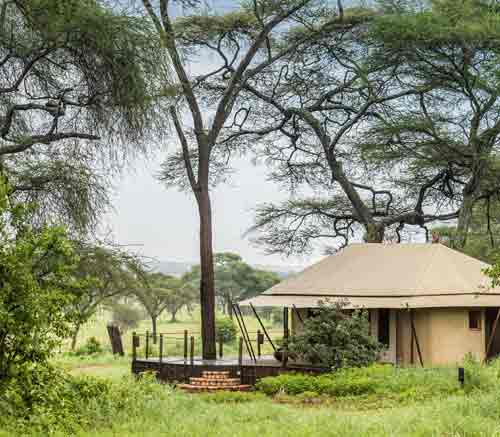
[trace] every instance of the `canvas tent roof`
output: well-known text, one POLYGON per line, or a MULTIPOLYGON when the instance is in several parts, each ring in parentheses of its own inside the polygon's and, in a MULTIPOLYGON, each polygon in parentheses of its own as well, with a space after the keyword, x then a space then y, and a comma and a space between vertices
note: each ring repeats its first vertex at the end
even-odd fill
POLYGON ((440 244, 383 244, 370 243, 351 245, 276 285, 257 297, 241 302, 240 305, 269 306, 317 307, 320 300, 347 299, 349 307, 381 308, 469 307, 490 306, 500 306, 500 288, 491 288, 489 279, 483 272, 487 264, 440 244))

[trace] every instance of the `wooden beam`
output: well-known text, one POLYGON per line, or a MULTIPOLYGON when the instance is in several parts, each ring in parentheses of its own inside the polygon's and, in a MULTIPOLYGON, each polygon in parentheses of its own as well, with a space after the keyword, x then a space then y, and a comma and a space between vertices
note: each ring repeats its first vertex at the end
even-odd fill
POLYGON ((253 312, 257 319, 259 323, 263 330, 264 334, 268 340, 272 347, 275 352, 276 350, 276 348, 267 331, 256 310, 252 304, 250 302, 250 307, 252 308, 253 312))
POLYGON ((487 360, 496 332, 500 316, 500 308, 499 308, 494 322, 488 343, 485 356, 485 360, 487 360))
POLYGON ((292 307, 296 314, 300 322, 303 324, 304 322, 301 316, 299 311, 295 305, 294 303, 292 306, 292 307))
POLYGON ((289 327, 288 322, 289 322, 288 318, 289 314, 288 307, 283 307, 283 327, 284 331, 283 335, 285 339, 288 339, 289 327))
MULTIPOLYGON (((412 308, 410 311, 410 318, 412 333, 412 339, 414 338, 417 349, 418 354, 420 363, 423 368, 424 366, 421 351, 416 331, 414 323, 414 311, 412 308)), ((413 340, 412 342, 412 356, 413 354, 413 340)))

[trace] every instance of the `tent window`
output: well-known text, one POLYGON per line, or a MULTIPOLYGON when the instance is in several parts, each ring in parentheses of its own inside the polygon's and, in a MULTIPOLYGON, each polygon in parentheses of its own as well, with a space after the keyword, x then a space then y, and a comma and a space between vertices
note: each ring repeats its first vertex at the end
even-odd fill
POLYGON ((469 311, 469 329, 476 330, 480 330, 481 328, 481 312, 479 311, 469 311))
POLYGON ((378 340, 383 346, 389 347, 390 343, 390 311, 387 309, 379 309, 378 314, 378 340))

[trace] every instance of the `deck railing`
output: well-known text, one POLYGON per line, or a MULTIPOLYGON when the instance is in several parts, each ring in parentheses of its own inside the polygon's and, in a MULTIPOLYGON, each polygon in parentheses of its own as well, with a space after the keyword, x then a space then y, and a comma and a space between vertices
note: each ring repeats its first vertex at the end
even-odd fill
MULTIPOLYGON (((132 332, 132 358, 135 362, 138 358, 143 358, 147 360, 155 358, 161 363, 166 358, 175 356, 180 358, 187 362, 193 363, 195 359, 196 341, 201 335, 199 331, 191 331, 185 330, 181 333, 177 332, 161 332, 154 335, 148 331, 142 333, 132 332), (184 353, 180 356, 179 351, 184 353), (172 348, 174 352, 172 355, 172 348)), ((266 335, 259 330, 255 331, 248 331, 248 338, 240 337, 238 341, 238 359, 244 359, 243 345, 246 345, 247 352, 249 348, 254 346, 257 353, 255 357, 248 353, 250 359, 261 358, 266 344, 268 344, 275 350, 275 343, 280 342, 283 336, 282 330, 267 330, 266 335)), ((225 347, 222 335, 217 338, 217 358, 224 359, 225 347)))

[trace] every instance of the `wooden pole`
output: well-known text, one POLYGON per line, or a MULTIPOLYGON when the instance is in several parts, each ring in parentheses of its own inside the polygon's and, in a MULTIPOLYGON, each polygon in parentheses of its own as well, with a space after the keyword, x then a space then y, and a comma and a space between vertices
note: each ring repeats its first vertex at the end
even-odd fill
POLYGON ((145 358, 148 359, 149 355, 149 331, 146 331, 145 351, 145 358))
POLYGON ((243 338, 241 337, 239 337, 238 354, 238 358, 239 374, 241 380, 243 377, 243 338))
POLYGON ((162 363, 163 355, 163 340, 164 342, 163 334, 160 334, 159 337, 159 361, 160 365, 162 363))
POLYGON ((136 332, 133 332, 132 335, 132 358, 133 362, 135 362, 137 358, 137 339, 136 341, 137 336, 136 332))
POLYGON ((500 308, 499 308, 495 319, 494 322, 488 343, 485 356, 485 360, 487 360, 496 332, 496 331, 500 316, 500 308))
POLYGON ((194 336, 191 336, 190 339, 190 363, 193 368, 194 365, 194 347, 195 345, 194 336))
POLYGON ((187 362, 188 350, 188 331, 186 330, 184 330, 184 362, 187 362))
POLYGON ((259 323, 263 330, 264 334, 271 345, 274 351, 276 351, 276 348, 267 331, 264 325, 254 307, 250 302, 250 306, 259 323))
POLYGON ((284 307, 283 310, 283 325, 284 333, 283 335, 285 339, 288 339, 288 330, 289 314, 288 307, 284 307))
POLYGON ((297 307, 293 303, 292 307, 299 320, 301 323, 302 325, 304 322, 297 307))
MULTIPOLYGON (((417 349, 418 354, 420 363, 421 366, 424 367, 421 351, 417 335, 414 323, 414 311, 412 308, 410 311, 410 317, 412 333, 412 339, 414 338, 417 349)), ((412 351, 413 349, 413 340, 412 342, 412 351)))
POLYGON ((223 357, 223 339, 222 335, 219 335, 219 358, 222 359, 223 357))
POLYGON ((253 348, 251 340, 247 330, 243 315, 241 311, 241 309, 237 303, 236 307, 238 311, 241 321, 244 331, 244 336, 246 336, 247 342, 249 347, 249 351, 251 355, 251 357, 254 361, 255 363, 256 359, 255 354, 253 348))
POLYGON ((263 338, 263 336, 260 330, 258 330, 257 333, 257 352, 259 359, 261 356, 261 346, 263 338))

